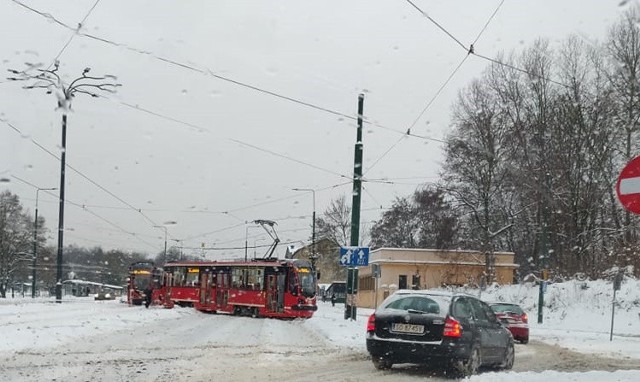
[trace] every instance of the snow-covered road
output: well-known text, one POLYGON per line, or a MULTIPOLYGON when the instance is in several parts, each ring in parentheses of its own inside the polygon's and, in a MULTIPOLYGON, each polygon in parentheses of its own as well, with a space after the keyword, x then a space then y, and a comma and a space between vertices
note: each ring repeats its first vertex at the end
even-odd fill
MULTIPOLYGON (((236 381, 270 380, 279 381, 393 381, 448 380, 444 372, 411 365, 399 365, 388 371, 377 371, 368 358, 364 341, 365 323, 370 310, 360 309, 357 321, 344 320, 341 307, 323 303, 313 319, 287 321, 200 313, 190 308, 173 309, 133 307, 114 301, 96 301, 85 299, 70 299, 62 304, 40 301, 25 300, 21 302, 0 304, 0 381, 20 382, 29 381, 90 381, 101 382, 124 381, 147 382, 153 381, 190 382, 225 380, 236 381)), ((547 381, 550 373, 561 372, 555 379, 580 381, 605 380, 636 381, 640 376, 640 359, 620 357, 608 358, 601 355, 576 353, 558 346, 533 339, 529 345, 516 345, 516 363, 512 372, 488 372, 472 377, 472 381, 496 381, 502 378, 517 378, 523 381, 547 381)), ((559 332, 550 331, 560 342, 559 332)))

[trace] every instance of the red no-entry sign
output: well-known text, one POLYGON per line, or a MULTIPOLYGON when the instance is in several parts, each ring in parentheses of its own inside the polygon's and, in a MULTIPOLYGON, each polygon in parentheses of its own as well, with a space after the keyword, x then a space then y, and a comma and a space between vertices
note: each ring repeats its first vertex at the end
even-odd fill
POLYGON ((617 195, 623 206, 628 210, 636 214, 640 214, 640 155, 631 160, 622 170, 617 181, 616 188, 617 195))

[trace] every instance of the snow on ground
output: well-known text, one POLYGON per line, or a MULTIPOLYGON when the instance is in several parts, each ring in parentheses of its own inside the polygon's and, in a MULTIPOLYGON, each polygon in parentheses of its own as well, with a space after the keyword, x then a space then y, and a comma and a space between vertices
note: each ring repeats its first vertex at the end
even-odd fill
MULTIPOLYGON (((585 353, 592 353, 618 359, 640 359, 640 281, 627 278, 615 297, 617 301, 613 340, 609 341, 613 293, 612 282, 602 281, 579 282, 573 281, 548 285, 544 296, 545 304, 542 324, 537 324, 538 300, 538 285, 526 284, 490 288, 480 294, 484 301, 509 301, 519 303, 529 315, 532 340, 538 340, 585 353)), ((9 298, 0 300, 0 352, 19 352, 58 346, 84 338, 107 338, 123 328, 142 327, 150 320, 171 320, 186 315, 201 314, 191 309, 146 309, 138 307, 130 307, 118 301, 94 301, 89 298, 75 298, 69 297, 61 304, 56 304, 50 299, 9 298)), ((366 353, 365 338, 365 326, 372 309, 358 308, 358 320, 344 320, 344 306, 319 302, 320 308, 312 319, 299 323, 337 348, 347 352, 366 353)), ((493 381, 497 382, 517 379, 521 382, 536 382, 549 380, 590 382, 595 381, 640 381, 640 370, 631 371, 572 373, 546 371, 541 373, 527 372, 492 372, 474 376, 469 380, 477 382, 493 381)), ((470 294, 478 295, 478 290, 467 290, 470 294)), ((526 345, 519 346, 520 351, 526 351, 526 345)), ((271 337, 287 334, 276 332, 271 337)))

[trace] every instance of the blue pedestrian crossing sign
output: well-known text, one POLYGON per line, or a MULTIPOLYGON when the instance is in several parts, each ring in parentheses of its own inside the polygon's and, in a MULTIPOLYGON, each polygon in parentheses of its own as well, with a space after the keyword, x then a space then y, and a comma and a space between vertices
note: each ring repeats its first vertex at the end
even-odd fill
POLYGON ((340 265, 352 267, 357 266, 368 266, 369 247, 340 247, 340 257, 339 259, 340 265))

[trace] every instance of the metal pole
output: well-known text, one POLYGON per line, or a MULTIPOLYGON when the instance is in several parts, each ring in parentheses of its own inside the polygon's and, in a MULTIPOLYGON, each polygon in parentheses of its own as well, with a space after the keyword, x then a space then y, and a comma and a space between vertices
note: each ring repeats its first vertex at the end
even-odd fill
POLYGON ((38 226, 37 228, 38 220, 38 191, 41 189, 37 189, 36 196, 35 218, 34 227, 34 237, 33 250, 32 273, 32 298, 35 298, 36 280, 37 253, 37 232, 38 226))
POLYGON ((612 341, 614 325, 615 308, 616 296, 616 290, 614 287, 614 291, 612 305, 612 311, 611 326, 610 337, 610 341, 612 341))
POLYGON ((313 203, 312 226, 312 252, 311 261, 313 270, 315 271, 315 262, 317 258, 316 249, 316 238, 315 240, 316 234, 316 203, 315 190, 312 189, 313 199, 313 203))
POLYGON ((312 192, 313 201, 312 224, 312 252, 310 258, 312 265, 312 267, 315 271, 315 261, 317 257, 316 252, 316 242, 315 237, 316 231, 315 226, 316 228, 316 201, 315 190, 310 188, 294 188, 291 190, 298 191, 308 191, 312 192))
MULTIPOLYGON (((355 247, 359 245, 359 229, 360 217, 361 195, 361 184, 363 161, 362 127, 363 123, 363 112, 364 94, 360 94, 358 98, 357 133, 354 156, 354 167, 352 201, 351 231, 350 238, 350 245, 355 247)), ((344 318, 356 319, 356 306, 355 297, 357 294, 357 268, 350 266, 347 270, 347 277, 351 282, 352 295, 349 300, 345 305, 346 313, 344 318)))
POLYGON ((32 298, 35 298, 36 292, 36 277, 37 255, 37 243, 38 221, 38 206, 39 190, 57 190, 57 188, 37 188, 36 195, 35 215, 34 228, 34 238, 33 249, 32 272, 32 298))
MULTIPOLYGON (((163 264, 166 263, 167 259, 167 227, 163 225, 155 225, 152 227, 156 228, 160 228, 164 230, 164 249, 162 262, 163 264)), ((175 224, 175 222, 172 222, 172 224, 175 224)))
POLYGON ((64 211, 65 189, 65 172, 66 150, 66 139, 67 119, 67 115, 63 113, 62 120, 61 165, 60 178, 59 209, 58 232, 57 268, 56 277, 56 303, 62 303, 62 271, 63 255, 64 211))
POLYGON ((167 258, 167 228, 163 226, 164 232, 164 249, 163 262, 163 266, 165 262, 166 264, 167 258))
POLYGON ((245 238, 245 254, 244 261, 247 262, 248 260, 248 232, 249 226, 246 226, 246 228, 245 233, 246 231, 245 238))

